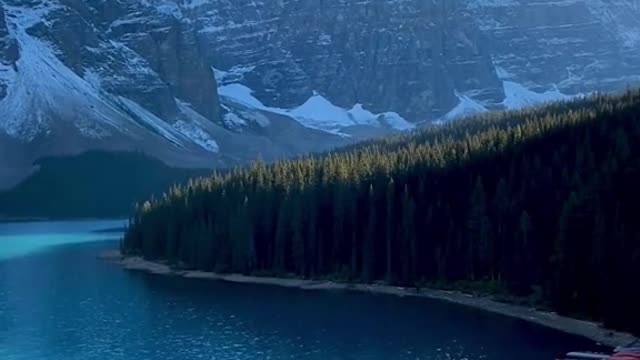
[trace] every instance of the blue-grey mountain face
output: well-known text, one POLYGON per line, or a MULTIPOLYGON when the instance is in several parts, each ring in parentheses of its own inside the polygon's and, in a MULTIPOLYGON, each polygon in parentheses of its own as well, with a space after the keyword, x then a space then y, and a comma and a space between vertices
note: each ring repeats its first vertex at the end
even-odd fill
POLYGON ((248 162, 259 154, 268 159, 331 148, 360 138, 413 128, 415 124, 449 120, 474 112, 523 106, 598 91, 614 91, 640 83, 640 3, 635 0, 384 0, 375 1, 259 0, 1 0, 0 5, 0 163, 0 185, 17 181, 30 171, 32 161, 43 156, 78 153, 89 149, 142 150, 177 166, 224 166, 248 162))

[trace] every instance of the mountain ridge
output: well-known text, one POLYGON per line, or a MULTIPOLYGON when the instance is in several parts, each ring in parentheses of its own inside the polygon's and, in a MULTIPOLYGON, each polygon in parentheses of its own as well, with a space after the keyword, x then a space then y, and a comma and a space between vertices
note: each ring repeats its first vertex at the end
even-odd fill
POLYGON ((640 10, 633 1, 571 0, 465 0, 424 2, 415 0, 323 4, 307 0, 284 0, 274 3, 248 1, 138 0, 4 0, 0 2, 0 110, 4 116, 0 123, 0 139, 21 161, 0 158, 0 167, 13 169, 0 176, 0 187, 12 185, 33 170, 32 164, 41 157, 77 154, 89 150, 143 151, 173 166, 200 167, 225 167, 247 163, 259 155, 268 160, 329 149, 369 137, 392 133, 435 122, 444 122, 478 112, 526 106, 601 91, 615 91, 640 82, 640 54, 636 51, 640 42, 640 10))
POLYGON ((640 92, 636 90, 617 96, 601 95, 540 108, 485 115, 448 125, 363 144, 329 156, 313 156, 300 160, 287 160, 268 165, 260 163, 233 173, 194 180, 188 186, 169 189, 162 198, 150 199, 136 209, 120 247, 122 254, 189 270, 231 274, 264 275, 318 279, 327 278, 419 288, 423 286, 462 284, 496 294, 529 298, 530 304, 542 305, 564 315, 585 317, 639 335, 637 306, 640 290, 628 286, 640 269, 640 242, 636 241, 639 229, 635 209, 640 196, 637 183, 640 178, 639 114, 640 92), (609 295, 624 288, 624 296, 609 295))

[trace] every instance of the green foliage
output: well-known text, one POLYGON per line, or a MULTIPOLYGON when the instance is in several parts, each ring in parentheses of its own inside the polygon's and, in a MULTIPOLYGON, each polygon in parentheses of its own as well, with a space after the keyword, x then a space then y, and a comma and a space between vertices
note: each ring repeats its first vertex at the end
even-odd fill
POLYGON ((141 253, 149 259, 174 259, 200 268, 236 272, 270 273, 320 277, 329 276, 371 282, 381 280, 407 286, 424 283, 447 284, 472 292, 491 293, 505 299, 531 299, 536 304, 548 304, 558 312, 585 315, 619 328, 640 332, 640 287, 636 286, 640 268, 640 224, 636 217, 640 194, 640 92, 629 92, 621 96, 602 96, 529 110, 485 115, 458 123, 353 146, 339 152, 279 162, 268 166, 260 162, 247 169, 192 181, 186 186, 176 187, 163 196, 136 207, 122 246, 129 253, 141 253))

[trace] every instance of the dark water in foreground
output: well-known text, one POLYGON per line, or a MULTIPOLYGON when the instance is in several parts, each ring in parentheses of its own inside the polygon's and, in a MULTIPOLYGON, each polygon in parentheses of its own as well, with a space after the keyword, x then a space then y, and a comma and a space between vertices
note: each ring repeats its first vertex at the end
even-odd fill
POLYGON ((594 348, 594 343, 516 320, 436 301, 342 292, 310 292, 274 287, 231 284, 157 276, 127 272, 114 265, 96 260, 96 253, 116 247, 115 234, 91 234, 91 230, 116 227, 113 223, 75 223, 0 225, 0 359, 88 360, 93 359, 123 360, 258 359, 497 359, 541 360, 550 359, 570 350, 594 348))

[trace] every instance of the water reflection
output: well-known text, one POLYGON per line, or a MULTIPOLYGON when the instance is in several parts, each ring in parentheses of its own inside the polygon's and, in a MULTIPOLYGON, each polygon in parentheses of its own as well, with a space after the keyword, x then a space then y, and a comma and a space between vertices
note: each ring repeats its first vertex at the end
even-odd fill
POLYGON ((118 266, 97 260, 95 254, 118 245, 114 240, 63 245, 0 261, 0 359, 59 360, 79 359, 143 360, 236 359, 470 359, 550 359, 569 350, 594 348, 590 342, 515 320, 441 302, 343 292, 310 292, 265 286, 255 286, 158 276, 123 271, 118 266))

